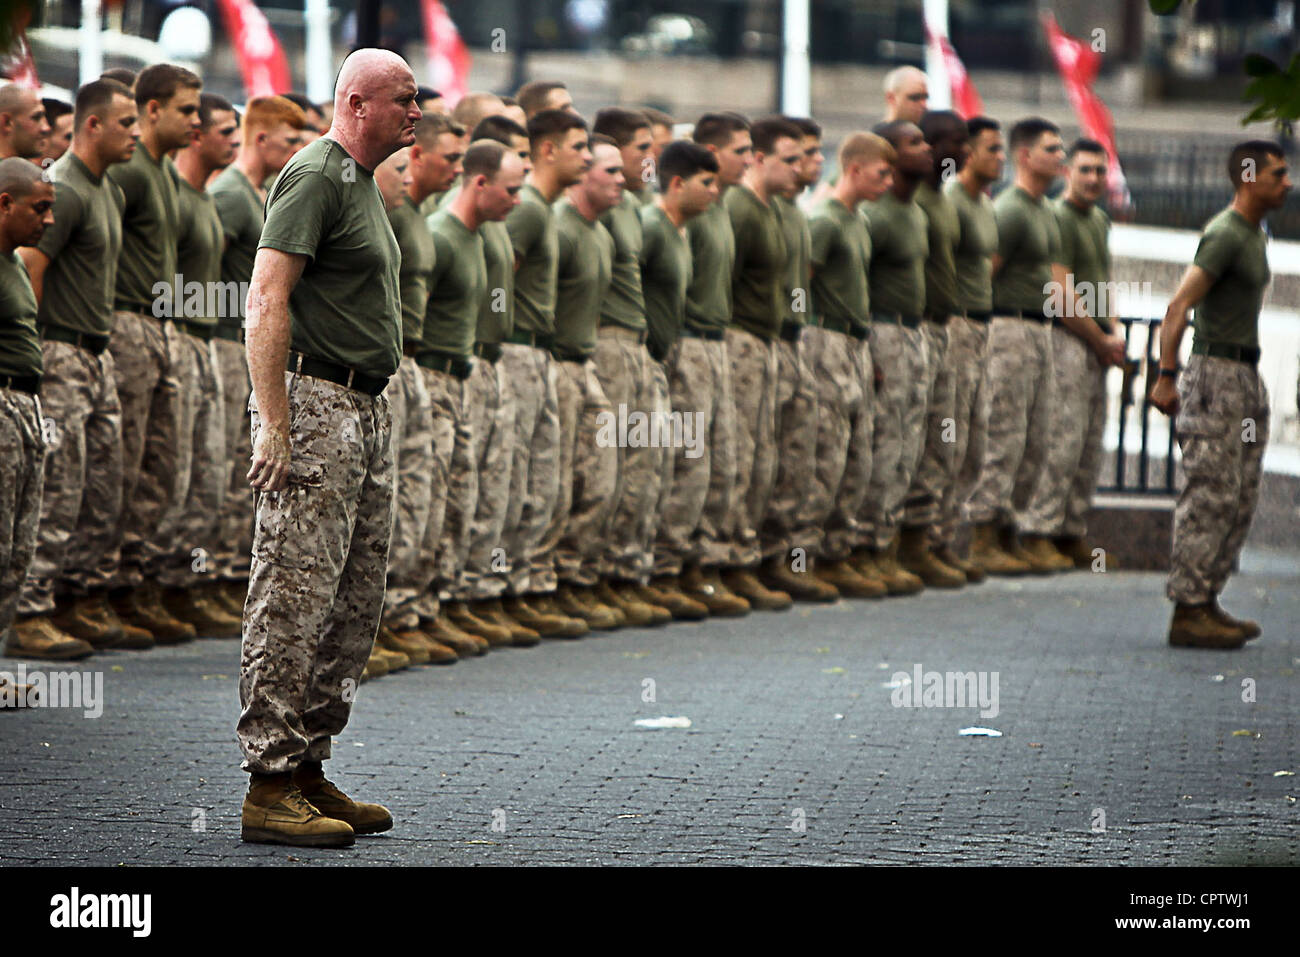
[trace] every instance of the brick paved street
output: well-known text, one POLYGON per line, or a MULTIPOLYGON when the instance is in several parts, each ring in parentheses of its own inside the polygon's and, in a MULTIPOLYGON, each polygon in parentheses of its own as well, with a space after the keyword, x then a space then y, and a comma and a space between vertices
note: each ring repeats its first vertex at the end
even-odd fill
POLYGON ((232 728, 237 714, 237 640, 209 640, 146 653, 108 652, 71 667, 103 672, 105 705, 97 720, 68 709, 0 714, 0 860, 7 864, 284 864, 286 859, 345 864, 961 863, 1218 865, 1300 863, 1300 777, 1274 774, 1300 771, 1300 564, 1294 554, 1248 551, 1224 601, 1230 611, 1260 620, 1265 635, 1241 652, 1172 651, 1164 643, 1169 613, 1160 573, 1073 574, 886 601, 797 607, 790 612, 603 635, 499 652, 448 667, 411 669, 365 685, 328 771, 348 792, 389 805, 397 827, 342 852, 242 845, 238 838, 243 775, 232 728), (998 672, 999 714, 981 718, 978 708, 901 708, 891 705, 891 677, 920 665, 925 671, 998 672), (689 716, 690 729, 642 730, 636 719, 689 716), (971 725, 999 729, 1001 738, 958 736, 971 725), (1243 679, 1253 679, 1255 702, 1243 702, 1243 679))

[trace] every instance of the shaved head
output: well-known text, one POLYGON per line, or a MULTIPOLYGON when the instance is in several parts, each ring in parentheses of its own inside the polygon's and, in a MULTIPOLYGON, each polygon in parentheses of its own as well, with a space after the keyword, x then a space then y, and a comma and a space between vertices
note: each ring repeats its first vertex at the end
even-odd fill
POLYGON ((388 50, 365 48, 352 52, 344 61, 336 83, 334 119, 327 135, 338 143, 354 158, 368 169, 373 169, 394 152, 415 142, 415 126, 421 115, 417 102, 418 90, 412 70, 402 57, 388 50))
POLYGON ((887 122, 902 120, 918 124, 926 111, 928 103, 928 88, 926 74, 914 66, 902 66, 891 71, 885 76, 884 87, 887 122))
POLYGON ((411 68, 402 57, 391 51, 373 48, 365 48, 354 51, 346 57, 340 69, 335 90, 335 117, 347 109, 348 98, 355 93, 361 95, 363 100, 369 100, 406 80, 417 90, 411 68))
POLYGON ((36 183, 42 181, 44 170, 28 160, 16 157, 11 157, 0 161, 0 194, 7 194, 15 199, 21 199, 29 194, 36 183))

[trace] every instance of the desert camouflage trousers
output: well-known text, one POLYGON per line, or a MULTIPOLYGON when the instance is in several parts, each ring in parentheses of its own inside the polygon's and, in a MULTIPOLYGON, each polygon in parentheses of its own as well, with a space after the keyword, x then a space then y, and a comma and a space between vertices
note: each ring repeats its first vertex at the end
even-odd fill
POLYGON ((43 428, 48 447, 36 551, 26 576, 18 611, 25 617, 53 612, 57 595, 81 596, 110 588, 118 568, 116 545, 122 504, 122 453, 121 410, 112 355, 107 349, 97 356, 74 344, 43 340, 44 375, 41 388, 43 428))
POLYGON ((501 539, 503 575, 509 595, 554 592, 557 580, 550 557, 541 555, 541 542, 550 525, 560 492, 559 471, 560 429, 555 362, 546 348, 505 342, 499 363, 515 397, 515 429, 512 450, 509 503, 501 539))
POLYGON ((555 363, 560 433, 558 465, 559 489, 551 524, 542 540, 541 555, 551 560, 558 583, 583 586, 596 584, 601 576, 601 564, 617 489, 617 444, 604 439, 601 426, 612 414, 593 360, 578 361, 559 360, 555 363))
POLYGON ((43 433, 41 403, 36 396, 10 388, 0 388, 0 636, 4 635, 15 618, 22 589, 36 549, 38 523, 41 515, 47 445, 43 433))
POLYGON ((683 438, 689 421, 691 441, 673 450, 667 499, 660 506, 654 551, 654 575, 679 575, 684 564, 696 562, 709 569, 729 563, 730 557, 726 528, 735 500, 736 413, 726 341, 682 335, 672 347, 663 365, 672 413, 683 421, 683 438))
MULTIPOLYGON (((393 464, 389 402, 385 396, 371 396, 318 378, 286 373, 290 421, 291 468, 285 489, 257 494, 255 532, 247 601, 244 610, 237 732, 247 772, 274 773, 289 771, 302 762, 329 759, 332 737, 344 729, 380 622, 394 512, 393 464)), ((254 407, 252 429, 254 443, 261 423, 254 407)))
POLYGON ((903 503, 921 453, 925 433, 927 348, 922 332, 897 323, 872 322, 872 359, 883 374, 883 382, 876 395, 871 476, 860 519, 875 548, 885 549, 897 533, 905 510, 903 503))
POLYGON ((1094 352, 1078 337, 1063 327, 1054 327, 1053 332, 1053 363, 1056 376, 1055 403, 1049 435, 1045 469, 1025 512, 1021 530, 1032 535, 1083 537, 1086 532, 1086 522, 1102 463, 1102 443, 1107 414, 1106 369, 1094 352))
POLYGON ((984 387, 988 394, 989 412, 984 460, 967 509, 971 523, 979 524, 991 521, 1018 526, 1045 468, 1056 389, 1050 324, 1013 317, 993 316, 990 327, 988 357, 984 387))
POLYGON ((1192 355, 1179 381, 1180 408, 1177 418, 1177 434, 1186 481, 1175 508, 1171 566, 1166 588, 1169 599, 1193 605, 1208 602, 1222 591, 1250 529, 1258 499, 1264 452, 1269 438, 1270 406, 1265 384, 1254 366, 1231 359, 1192 355))

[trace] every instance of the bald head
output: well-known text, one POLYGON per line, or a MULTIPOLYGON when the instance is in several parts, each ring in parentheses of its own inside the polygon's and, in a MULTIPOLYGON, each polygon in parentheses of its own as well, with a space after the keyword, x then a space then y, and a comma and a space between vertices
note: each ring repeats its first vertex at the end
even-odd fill
POLYGON ((344 60, 336 83, 334 120, 329 134, 356 159, 371 170, 394 152, 414 142, 414 127, 420 116, 417 100, 418 90, 413 73, 404 59, 391 51, 365 47, 352 53, 344 60))
POLYGON ((348 55, 341 66, 336 83, 335 94, 335 113, 337 118, 340 113, 347 112, 350 96, 359 95, 364 102, 386 93, 409 79, 413 91, 418 94, 412 71, 404 59, 391 51, 372 48, 361 48, 348 55))
POLYGON ((926 74, 914 66, 904 66, 891 71, 885 76, 884 87, 886 106, 886 122, 902 120, 913 123, 919 123, 927 108, 928 102, 928 84, 926 74))
POLYGON ((501 115, 505 108, 503 101, 496 95, 490 92, 474 91, 466 94, 457 104, 451 115, 453 120, 470 131, 487 116, 501 115))
POLYGON ((16 246, 34 246, 39 242, 46 227, 53 223, 52 211, 54 196, 53 184, 44 177, 41 169, 29 160, 13 157, 0 161, 0 253, 9 255, 16 246))
POLYGON ((46 120, 44 106, 36 91, 8 82, 0 88, 0 155, 35 159, 43 154, 50 129, 46 120))
POLYGON ((32 191, 34 184, 42 181, 42 169, 28 160, 15 157, 0 160, 0 194, 7 194, 15 199, 23 198, 32 191))

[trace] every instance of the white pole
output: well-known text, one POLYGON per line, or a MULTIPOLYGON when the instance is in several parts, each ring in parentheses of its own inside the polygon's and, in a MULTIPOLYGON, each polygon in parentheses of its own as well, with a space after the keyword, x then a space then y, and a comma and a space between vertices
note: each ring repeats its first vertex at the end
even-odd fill
MULTIPOLYGON (((945 64, 939 51, 931 44, 926 43, 925 61, 928 84, 928 108, 934 110, 945 110, 951 108, 951 87, 945 64)), ((926 27, 937 36, 948 37, 948 0, 924 0, 923 10, 926 27)))
POLYGON ((305 46, 306 92, 308 98, 317 103, 333 99, 333 57, 330 36, 330 13, 329 0, 305 0, 304 16, 306 37, 305 46))
POLYGON ((79 71, 79 86, 97 80, 103 72, 103 58, 101 28, 101 0, 81 0, 82 20, 80 32, 79 71))
POLYGON ((782 96, 781 111, 787 115, 804 117, 811 115, 811 105, 809 39, 810 0, 784 0, 784 57, 782 79, 782 96))

